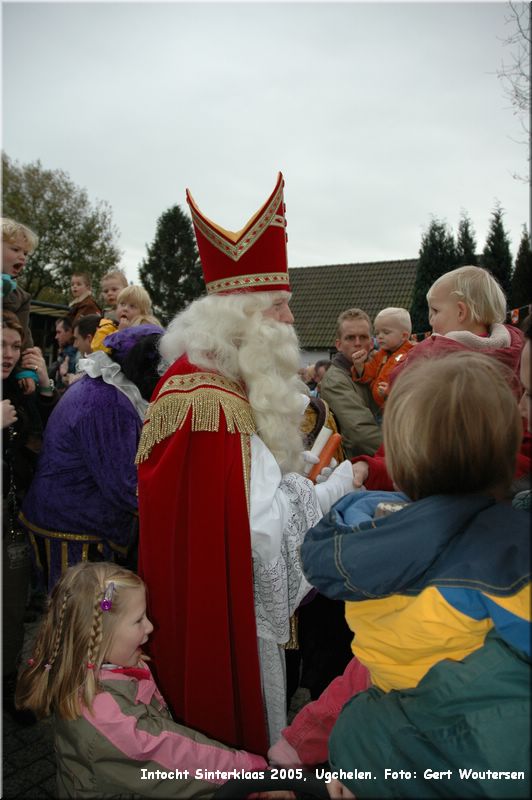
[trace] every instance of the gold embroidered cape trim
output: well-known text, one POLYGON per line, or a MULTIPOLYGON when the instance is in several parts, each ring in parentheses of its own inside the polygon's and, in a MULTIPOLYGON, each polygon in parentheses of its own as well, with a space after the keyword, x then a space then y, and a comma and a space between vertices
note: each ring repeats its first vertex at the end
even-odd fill
POLYGON ((276 285, 280 283, 289 286, 289 279, 286 272, 279 272, 275 273, 268 273, 250 274, 212 281, 206 284, 208 294, 235 289, 239 289, 256 286, 276 285))
POLYGON ((38 535, 48 538, 79 542, 102 542, 102 536, 87 534, 78 534, 65 532, 51 531, 40 527, 28 521, 21 511, 18 516, 20 520, 28 530, 38 535))
POLYGON ((280 185, 269 204, 260 216, 236 243, 232 243, 215 231, 198 213, 194 207, 190 207, 191 213, 194 223, 208 241, 220 251, 236 262, 245 254, 272 223, 276 226, 285 227, 285 219, 276 213, 283 197, 283 181, 280 185))
POLYGON ((248 516, 250 512, 250 488, 251 466, 251 444, 250 437, 245 435, 241 435, 241 442, 242 460, 244 483, 246 498, 248 516))
POLYGON ((171 376, 162 386, 157 397, 147 409, 135 462, 139 464, 148 458, 154 446, 169 437, 177 430, 182 428, 190 412, 191 416, 191 429, 195 432, 201 431, 216 432, 220 430, 220 409, 224 412, 226 428, 229 433, 252 434, 256 429, 252 411, 242 386, 228 379, 214 373, 192 373, 187 375, 171 376))

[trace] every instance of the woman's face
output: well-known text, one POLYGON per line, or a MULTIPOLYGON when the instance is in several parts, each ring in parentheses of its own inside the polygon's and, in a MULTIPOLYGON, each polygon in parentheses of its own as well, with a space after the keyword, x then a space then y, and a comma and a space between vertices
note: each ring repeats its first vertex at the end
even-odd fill
POLYGON ((18 331, 4 327, 2 330, 2 379, 6 379, 12 372, 20 357, 22 345, 21 337, 18 331))

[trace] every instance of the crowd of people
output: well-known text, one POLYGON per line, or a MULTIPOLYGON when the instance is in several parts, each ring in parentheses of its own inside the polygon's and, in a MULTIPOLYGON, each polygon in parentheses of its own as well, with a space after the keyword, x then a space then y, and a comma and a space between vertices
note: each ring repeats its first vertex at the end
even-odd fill
POLYGON ((282 175, 271 194, 242 230, 231 232, 209 220, 186 191, 207 290, 162 329, 143 287, 129 285, 120 269, 106 274, 101 283, 102 307, 86 273, 72 274, 70 311, 55 324, 59 356, 49 372, 29 328, 29 297, 16 282, 38 239, 26 225, 3 219, 3 426, 3 579, 4 693, 14 712, 55 718, 58 793, 62 797, 210 797, 233 776, 258 777, 257 791, 272 769, 301 778, 326 767, 330 797, 527 797, 530 736, 530 316, 522 328, 506 324, 506 298, 494 277, 481 267, 463 266, 438 278, 427 294, 432 336, 414 344, 408 310, 387 306, 372 321, 361 308, 346 309, 337 320, 336 355, 304 373, 290 303, 282 175), (43 621, 28 661, 20 664, 24 610, 33 586, 49 595, 43 621), (296 687, 308 688, 311 699, 288 725, 287 710, 296 687), (427 773, 448 773, 444 791, 427 773))

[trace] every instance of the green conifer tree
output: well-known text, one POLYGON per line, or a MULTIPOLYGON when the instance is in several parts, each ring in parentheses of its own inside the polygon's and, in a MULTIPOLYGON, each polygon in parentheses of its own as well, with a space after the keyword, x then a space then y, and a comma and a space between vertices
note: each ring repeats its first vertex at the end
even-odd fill
POLYGON ((151 245, 147 245, 147 255, 139 268, 140 281, 150 295, 156 316, 166 325, 175 314, 204 292, 205 287, 191 220, 183 212, 177 204, 165 211, 158 219, 155 237, 151 245))
POLYGON ((411 308, 412 328, 414 333, 421 334, 430 330, 426 297, 427 292, 436 279, 457 266, 457 252, 453 236, 446 223, 433 218, 427 230, 422 236, 411 308))
POLYGON ((485 246, 483 252, 481 262, 481 266, 490 271, 499 282, 508 300, 511 292, 512 260, 508 235, 504 228, 502 217, 504 213, 500 205, 498 203, 493 212, 485 246))
POLYGON ((522 236, 520 243, 511 284, 511 302, 510 304, 512 308, 520 308, 532 303, 532 252, 530 240, 526 225, 524 225, 522 236))
POLYGON ((477 247, 475 236, 471 221, 465 212, 462 212, 458 226, 457 241, 457 261, 456 266, 473 265, 477 265, 476 247, 477 247))

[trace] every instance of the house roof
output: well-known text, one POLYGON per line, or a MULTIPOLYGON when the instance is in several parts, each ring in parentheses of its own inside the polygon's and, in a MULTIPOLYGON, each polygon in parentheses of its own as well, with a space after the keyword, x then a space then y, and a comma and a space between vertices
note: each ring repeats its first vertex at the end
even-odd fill
POLYGON ((291 268, 289 274, 292 293, 291 306, 301 347, 305 349, 328 349, 334 346, 336 335, 336 320, 341 312, 354 306, 367 312, 372 321, 380 309, 390 306, 410 308, 412 300, 418 259, 404 260, 291 268))

